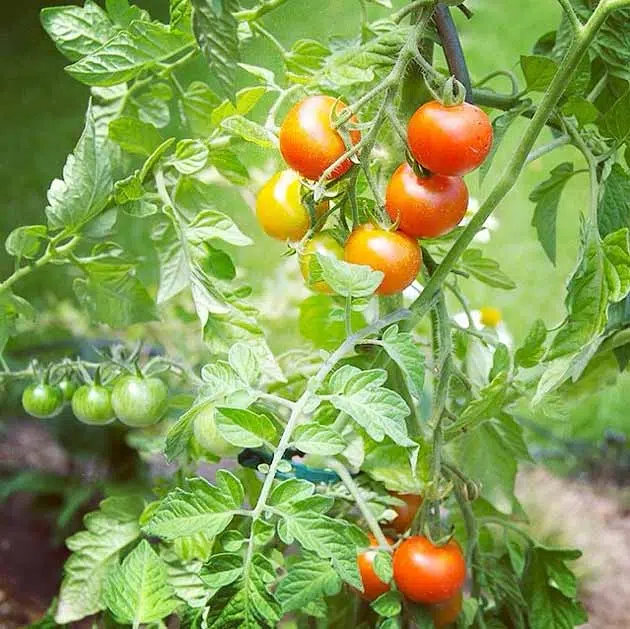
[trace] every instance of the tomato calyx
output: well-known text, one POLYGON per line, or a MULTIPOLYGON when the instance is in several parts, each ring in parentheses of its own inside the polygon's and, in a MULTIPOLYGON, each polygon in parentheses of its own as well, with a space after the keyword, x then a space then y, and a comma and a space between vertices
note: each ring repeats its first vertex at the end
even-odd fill
POLYGON ((447 107, 451 107, 460 105, 464 103, 466 98, 466 88, 458 79, 452 76, 445 81, 442 90, 441 98, 439 99, 442 104, 447 107))

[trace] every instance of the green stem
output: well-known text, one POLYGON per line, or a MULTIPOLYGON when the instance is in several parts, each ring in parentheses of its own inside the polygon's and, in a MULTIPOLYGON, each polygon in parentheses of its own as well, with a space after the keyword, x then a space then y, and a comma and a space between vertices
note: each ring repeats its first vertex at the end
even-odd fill
POLYGON ((575 33, 580 33, 583 27, 570 1, 571 0, 557 0, 563 9, 575 33))
MULTIPOLYGON (((610 12, 613 3, 602 2, 596 9, 587 23, 576 37, 560 66, 548 90, 542 99, 517 148, 504 173, 488 196, 486 200, 449 251, 425 287, 424 291, 411 306, 416 319, 423 317, 426 313, 434 296, 475 236, 482 228, 489 217, 514 186, 539 135, 565 90, 572 76, 591 43, 610 12)), ((629 0, 623 0, 627 5, 629 0)))
POLYGON ((370 530, 380 546, 384 549, 389 549, 390 546, 376 518, 365 502, 354 480, 345 465, 331 458, 327 464, 329 468, 338 474, 343 483, 349 491, 367 524, 370 530))
POLYGON ((391 18, 394 23, 399 23, 408 15, 423 7, 435 4, 435 0, 417 0, 412 2, 393 14, 391 18))
POLYGON ((268 0, 253 8, 235 12, 233 15, 237 20, 250 22, 258 19, 286 3, 288 0, 268 0))
POLYGON ((527 157, 526 164, 528 164, 537 160, 547 154, 563 146, 565 146, 571 143, 571 139, 569 136, 563 135, 540 147, 531 151, 527 157))
POLYGON ((599 202, 599 185, 597 173, 597 163, 592 153, 586 143, 581 136, 579 132, 569 120, 563 120, 564 124, 570 137, 575 145, 583 155, 587 163, 590 182, 590 218, 595 226, 597 221, 599 202))
POLYGON ((351 295, 347 295, 345 302, 345 328, 346 336, 352 336, 352 299, 351 295))

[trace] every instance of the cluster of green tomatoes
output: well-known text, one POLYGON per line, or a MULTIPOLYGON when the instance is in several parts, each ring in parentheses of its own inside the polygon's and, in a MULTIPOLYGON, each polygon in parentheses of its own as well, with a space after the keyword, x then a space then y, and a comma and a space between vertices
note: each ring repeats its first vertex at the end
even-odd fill
POLYGON ((60 414, 66 403, 70 405, 75 416, 80 421, 89 425, 106 425, 118 419, 129 427, 146 427, 155 424, 163 417, 168 405, 168 386, 158 377, 146 377, 142 373, 118 375, 110 385, 101 384, 98 368, 94 378, 91 382, 79 386, 73 376, 65 376, 56 383, 49 382, 48 376, 44 375, 40 381, 27 386, 22 395, 22 404, 27 414, 40 419, 48 419, 60 414))
POLYGON ((310 281, 311 258, 316 254, 330 256, 358 265, 367 265, 385 275, 376 294, 387 295, 401 292, 417 278, 422 265, 422 257, 418 239, 439 237, 451 231, 463 220, 468 207, 469 193, 462 176, 481 166, 491 149, 494 134, 489 118, 483 110, 464 101, 449 105, 434 101, 423 104, 409 120, 406 140, 411 160, 403 162, 390 177, 385 196, 385 209, 393 224, 385 224, 376 219, 354 226, 343 244, 334 230, 317 231, 330 213, 329 202, 326 198, 309 211, 304 201, 313 182, 336 180, 346 174, 353 165, 348 153, 362 141, 356 117, 349 114, 347 105, 328 95, 314 95, 301 100, 288 113, 280 128, 280 151, 290 168, 275 174, 262 188, 257 198, 256 211, 259 222, 266 233, 279 240, 296 242, 302 274, 312 290, 325 293, 333 292, 323 280, 310 281), (349 129, 335 124, 334 119, 342 120, 345 115, 349 129))

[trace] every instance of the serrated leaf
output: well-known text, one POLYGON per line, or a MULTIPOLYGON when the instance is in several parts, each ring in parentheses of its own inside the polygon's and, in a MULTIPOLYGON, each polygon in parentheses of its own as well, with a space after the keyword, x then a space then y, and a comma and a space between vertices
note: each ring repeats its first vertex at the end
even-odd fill
POLYGON ((290 478, 277 484, 271 492, 268 502, 269 505, 278 507, 282 505, 286 505, 303 500, 312 496, 315 490, 315 486, 311 483, 305 480, 293 478, 290 478))
POLYGON ((343 452, 347 444, 341 435, 330 428, 316 424, 306 424, 297 427, 294 436, 294 446, 302 452, 327 456, 331 456, 343 452))
POLYGON ((387 584, 390 583, 393 577, 392 556, 390 553, 383 551, 374 552, 374 558, 373 565, 375 574, 382 582, 387 584))
POLYGON ((529 196, 529 200, 536 203, 532 224, 537 230, 538 238, 544 250, 551 262, 555 265, 556 259, 556 225, 558 206, 565 186, 574 174, 574 168, 572 163, 565 162, 555 167, 550 173, 550 177, 535 188, 529 196))
POLYGON ((260 377, 261 373, 260 366, 256 355, 246 344, 238 343, 230 349, 228 356, 228 360, 231 367, 244 383, 250 386, 254 386, 260 377))
POLYGON ((385 330, 382 337, 382 346, 390 357, 398 366, 405 377, 406 381, 411 393, 417 398, 421 397, 424 385, 425 368, 424 363, 424 355, 417 344, 414 342, 413 335, 409 333, 399 331, 399 327, 396 325, 385 330))
POLYGON ((630 89, 622 97, 618 99, 608 111, 599 119, 598 124, 599 131, 605 137, 614 139, 618 144, 624 143, 630 134, 630 89))
POLYGON ((180 101, 180 105, 181 111, 194 135, 206 137, 213 131, 214 126, 211 120, 212 111, 220 104, 220 99, 211 89, 206 83, 196 81, 190 84, 180 101))
POLYGON ((169 5, 170 24, 172 29, 174 29, 186 32, 190 32, 192 27, 192 6, 189 0, 170 0, 169 5))
POLYGON ((330 564, 329 560, 323 560, 310 553, 304 553, 301 559, 292 565, 287 574, 278 584, 276 591, 276 595, 284 613, 304 610, 315 601, 320 601, 326 597, 338 594, 341 589, 342 581, 330 564))
POLYGON ((110 572, 104 590, 104 600, 108 608, 120 622, 132 624, 137 627, 142 623, 156 622, 171 614, 178 605, 173 588, 169 584, 165 565, 146 540, 142 540, 120 565, 110 572))
MULTIPOLYGON (((236 512, 241 508, 242 496, 236 496, 230 491, 212 485, 202 478, 194 478, 189 481, 189 490, 177 489, 169 493, 161 502, 149 521, 143 528, 148 534, 155 535, 170 540, 202 532, 210 536, 215 536, 224 530, 231 522, 236 512)), ((239 481, 228 472, 220 471, 217 475, 217 480, 223 475, 231 476, 233 483, 243 491, 239 481)))
POLYGON ((478 280, 492 287, 510 290, 516 288, 516 284, 501 270, 498 263, 491 259, 484 257, 482 251, 478 249, 471 248, 466 250, 462 257, 462 264, 465 270, 478 280))
POLYGON ((110 86, 131 80, 154 65, 170 58, 189 47, 193 38, 188 34, 173 30, 157 22, 133 21, 126 30, 121 30, 101 47, 66 68, 67 72, 76 79, 88 85, 101 86, 110 86))
POLYGON ((75 534, 65 541, 72 554, 66 562, 64 568, 64 577, 61 586, 55 620, 60 624, 72 623, 104 609, 103 591, 108 574, 117 566, 120 552, 140 536, 138 519, 143 508, 143 501, 132 497, 109 498, 101 502, 99 511, 93 512, 84 517, 85 530, 75 534))
POLYGON ((90 104, 87 111, 85 128, 72 154, 68 156, 63 171, 63 180, 54 179, 47 193, 48 205, 46 212, 49 228, 54 231, 64 228, 70 231, 77 229, 91 220, 103 210, 112 191, 113 183, 108 151, 104 150, 102 138, 99 138, 93 109, 90 104))
POLYGON ((230 100, 234 99, 236 67, 239 60, 237 21, 232 14, 238 10, 239 6, 237 0, 223 0, 219 2, 207 0, 192 0, 193 10, 193 30, 200 47, 209 65, 210 71, 216 78, 222 94, 230 100))
POLYGON ((362 468, 373 479, 383 483, 388 490, 406 493, 420 493, 419 481, 416 476, 415 461, 418 457, 410 454, 410 450, 394 444, 378 444, 366 453, 362 468))
POLYGON ((148 157, 162 144, 163 140, 160 134, 154 125, 128 116, 123 116, 112 121, 109 125, 109 138, 116 143, 124 150, 130 153, 143 156, 148 157))
POLYGON ((371 603, 372 609, 380 616, 388 618, 392 618, 398 616, 402 609, 402 602, 400 593, 396 591, 390 591, 383 594, 371 603))
POLYGON ((83 269, 88 277, 75 279, 73 286, 76 295, 94 323, 104 323, 115 328, 123 327, 136 323, 154 320, 158 318, 154 303, 147 291, 135 275, 135 268, 128 264, 99 261, 84 265, 83 269))
POLYGON ((384 275, 381 271, 375 271, 368 266, 351 264, 333 257, 316 253, 316 257, 321 269, 323 279, 335 293, 343 296, 358 297, 364 297, 371 296, 382 282, 384 275))
POLYGON ((74 6, 46 7, 42 9, 40 16, 42 25, 61 53, 73 62, 96 51, 116 34, 116 29, 107 14, 93 0, 86 0, 83 7, 74 6))
POLYGON ((274 441, 276 434, 275 427, 269 418, 264 415, 260 415, 248 410, 223 407, 218 407, 217 412, 217 427, 224 438, 234 445, 246 448, 257 448, 274 441))
POLYGON ((47 235, 47 228, 43 225, 29 225, 17 227, 9 234, 5 241, 5 248, 8 254, 20 258, 26 258, 31 259, 36 257, 41 247, 41 242, 47 235))
POLYGON ((175 552, 167 548, 162 548, 160 555, 165 564, 166 568, 168 581, 178 598, 185 602, 189 606, 196 609, 203 608, 211 594, 200 576, 200 572, 203 565, 201 561, 190 560, 186 561, 182 560, 175 552))
POLYGON ((201 170, 206 166, 209 155, 209 151, 206 145, 199 140, 188 139, 178 142, 175 153, 171 162, 172 166, 181 174, 186 175, 190 175, 196 173, 201 170))
POLYGON ((537 319, 532 326, 522 346, 515 352, 515 363, 521 367, 530 368, 536 366, 543 358, 545 351, 544 343, 547 337, 547 330, 543 319, 537 319))
POLYGON ((201 572, 201 577, 206 584, 215 591, 233 583, 240 578, 243 572, 244 564, 244 559, 240 554, 226 553, 220 553, 212 556, 201 572))

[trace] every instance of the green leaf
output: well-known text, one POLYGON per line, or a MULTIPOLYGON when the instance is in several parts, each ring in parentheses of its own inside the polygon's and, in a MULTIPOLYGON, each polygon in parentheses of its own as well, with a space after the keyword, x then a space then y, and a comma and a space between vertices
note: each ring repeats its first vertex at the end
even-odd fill
POLYGON ((143 539, 120 565, 110 572, 104 591, 104 600, 108 608, 120 622, 132 624, 137 627, 142 623, 156 622, 171 614, 178 605, 173 588, 169 585, 166 567, 147 541, 143 539))
POLYGON ((484 257, 481 250, 472 248, 465 251, 462 257, 462 263, 465 270, 478 280, 490 286, 510 290, 516 288, 516 284, 501 270, 498 263, 491 259, 484 257))
POLYGON ((53 180, 47 194, 49 204, 46 210, 49 228, 54 231, 65 228, 69 231, 76 230, 100 213, 106 205, 113 186, 111 167, 109 162, 108 151, 104 149, 102 139, 98 137, 93 108, 90 104, 86 116, 86 125, 74 151, 67 159, 63 171, 63 180, 57 179, 53 180))
POLYGON ((89 263, 83 267, 88 277, 75 279, 73 287, 78 299, 94 323, 104 323, 115 328, 120 328, 136 323, 154 320, 158 318, 154 303, 147 291, 135 275, 135 269, 133 265, 120 263, 112 263, 103 261, 89 263))
MULTIPOLYGON (((299 304, 299 329, 302 336, 313 343, 315 347, 331 351, 337 348, 346 337, 345 328, 345 310, 332 297, 325 295, 312 295, 299 304)), ((365 319, 362 314, 353 310, 351 317, 353 329, 360 329, 365 326, 365 319)))
POLYGON ((109 86, 129 81, 161 61, 165 61, 189 47, 192 42, 191 35, 175 30, 171 30, 166 26, 156 22, 133 21, 126 30, 121 30, 101 47, 66 68, 69 74, 85 84, 95 86, 109 86))
POLYGON ((295 42, 289 52, 285 54, 284 59, 287 75, 292 80, 298 82, 306 82, 302 79, 312 76, 323 66, 325 58, 330 54, 330 50, 322 43, 316 40, 307 39, 303 39, 295 42))
POLYGON ((316 258, 321 268, 322 278, 338 295, 354 297, 366 297, 371 296, 381 283, 384 276, 383 272, 373 270, 368 266, 351 264, 333 257, 316 253, 316 258))
POLYGON ((247 87, 236 93, 235 105, 229 100, 224 101, 214 108, 211 114, 211 122, 213 127, 218 127, 222 121, 232 116, 246 116, 267 92, 267 88, 263 86, 247 87))
POLYGON ((381 344, 391 359, 398 365, 404 376, 410 391, 417 398, 421 397, 424 385, 425 368, 424 363, 424 355, 417 344, 414 341, 412 333, 400 332, 397 324, 387 329, 383 334, 381 344))
POLYGON ((282 514, 283 520, 278 532, 286 544, 295 540, 305 549, 315 553, 322 559, 330 559, 336 571, 343 580, 358 589, 362 588, 357 562, 357 537, 364 540, 364 545, 368 546, 366 537, 356 527, 341 519, 333 519, 317 510, 323 508, 330 508, 330 501, 324 501, 322 496, 313 496, 304 500, 288 503, 282 503, 275 508, 282 514))
POLYGON ((100 505, 100 509, 85 516, 84 521, 86 530, 73 535, 65 541, 72 554, 66 562, 55 619, 58 624, 73 623, 104 609, 103 592, 106 580, 112 570, 117 567, 120 552, 139 537, 140 531, 138 519, 143 509, 143 500, 132 497, 117 497, 104 500, 100 505))
POLYGON ((610 138, 621 144, 625 142, 630 134, 630 89, 622 97, 618 99, 608 111, 599 119, 598 124, 599 130, 604 137, 610 138))
POLYGON ((194 135, 202 137, 207 137, 213 131, 215 127, 211 120, 212 111, 220 104, 220 99, 211 89, 207 84, 199 81, 191 83, 180 101, 180 105, 182 113, 194 135))
POLYGON ((378 444, 366 453, 361 469, 376 481, 382 482, 388 490, 406 493, 419 493, 420 489, 415 467, 415 459, 410 455, 410 450, 394 444, 378 444))
POLYGON ((230 585, 240 578, 243 572, 244 564, 243 558, 240 554, 226 553, 220 553, 212 556, 201 572, 201 577, 205 584, 215 591, 223 587, 230 585))
POLYGON ((392 555, 390 553, 383 551, 379 551, 374 554, 374 560, 373 565, 375 574, 382 582, 387 584, 391 582, 393 575, 392 555))
POLYGON ((205 167, 209 156, 209 151, 206 145, 199 140, 187 139, 178 142, 174 156, 171 162, 170 162, 179 173, 185 175, 190 175, 196 173, 205 167))
POLYGON ((493 381, 500 373, 507 372, 509 374, 511 367, 511 362, 510 353, 508 347, 502 343, 499 343, 495 349, 492 366, 488 376, 488 381, 493 381))
POLYGON ((219 240, 232 245, 241 247, 251 245, 252 241, 249 237, 242 233, 230 217, 222 213, 215 210, 205 210, 198 214, 186 229, 186 237, 192 244, 196 245, 213 240, 219 240))
POLYGON ((25 258, 32 259, 36 257, 41 247, 41 241, 46 238, 48 229, 43 225, 29 225, 18 227, 12 231, 6 239, 5 246, 7 253, 18 258, 25 258))
POLYGON ((603 192, 598 211, 598 223, 600 235, 604 237, 611 233, 626 227, 630 227, 630 176, 620 164, 614 164, 610 173, 606 179, 603 186, 603 192))
POLYGON ((536 228, 539 240, 550 261, 555 265, 556 259, 556 225, 558 205, 564 188, 575 172, 572 163, 565 162, 552 169, 549 178, 537 186, 529 196, 529 200, 537 204, 536 205, 531 225, 536 228))
POLYGON ((133 154, 149 157, 163 142, 161 135, 154 125, 128 116, 123 116, 112 121, 109 125, 109 138, 120 146, 123 150, 133 154))
POLYGON ((72 6, 50 7, 43 8, 40 15, 42 25, 61 53, 73 62, 96 51, 115 35, 116 29, 107 15, 93 0, 86 0, 83 7, 72 6))
POLYGON ((203 608, 208 600, 210 593, 207 588, 200 575, 201 570, 203 565, 201 561, 185 561, 180 558, 177 553, 169 548, 162 548, 160 554, 161 559, 165 562, 168 580, 177 597, 193 608, 203 608))
POLYGON ((605 268, 606 276, 609 292, 608 298, 609 302, 618 302, 625 298, 630 290, 630 255, 628 235, 628 227, 609 234, 603 239, 603 253, 605 257, 605 268))
POLYGON ((391 618, 398 616, 402 610, 402 602, 400 593, 397 591, 388 591, 380 596, 375 600, 371 604, 372 609, 380 616, 391 618))
POLYGON ((229 363, 233 370, 244 383, 250 386, 255 386, 261 376, 261 368, 256 354, 245 344, 238 343, 230 349, 228 356, 229 363))
POLYGON ((224 469, 217 472, 217 486, 210 485, 205 479, 199 478, 190 479, 188 491, 178 488, 171 492, 164 498, 143 529, 146 533, 170 540, 202 532, 212 537, 223 531, 231 522, 236 512, 241 508, 243 497, 243 488, 238 479, 224 469))
POLYGON ((347 444, 341 435, 330 428, 316 424, 305 424, 298 427, 294 434, 294 446, 301 451, 307 453, 325 456, 330 456, 341 453, 345 449, 347 444))
POLYGON ((261 554, 255 554, 251 562, 244 572, 242 578, 235 583, 222 589, 213 598, 208 610, 204 626, 208 629, 224 629, 228 627, 254 629, 265 627, 275 627, 281 616, 280 606, 273 595, 269 591, 269 585, 275 578, 275 570, 270 561, 261 554))
POLYGON ((276 591, 277 598, 282 608, 283 613, 287 613, 307 610, 309 605, 316 601, 321 601, 327 597, 337 595, 341 589, 342 581, 330 564, 330 561, 320 559, 314 554, 305 552, 296 563, 291 566, 287 574, 278 584, 276 591))
POLYGON ((191 32, 192 26, 192 6, 189 0, 170 0, 169 6, 170 24, 171 28, 174 29, 186 32, 191 32))
POLYGON ((295 502, 301 501, 312 496, 315 490, 315 486, 311 483, 305 480, 293 478, 290 478, 277 484, 276 484, 269 497, 268 505, 278 507, 282 505, 287 506, 295 502))
POLYGON ((552 59, 548 57, 536 55, 530 56, 521 56, 520 63, 526 82, 528 91, 545 92, 551 83, 558 69, 558 64, 552 59))
POLYGON ((230 100, 234 99, 236 67, 239 60, 237 22, 232 13, 237 11, 239 7, 237 0, 222 0, 218 3, 207 0, 192 0, 193 10, 193 27, 196 39, 209 65, 210 72, 215 76, 221 93, 230 100))
POLYGON ((500 413, 504 404, 507 391, 508 372, 503 371, 496 376, 490 383, 480 391, 478 399, 474 399, 465 406, 463 410, 459 415, 459 419, 448 427, 445 431, 445 439, 452 439, 460 435, 465 431, 469 431, 500 413))
POLYGON ((350 365, 345 365, 332 375, 330 385, 333 393, 330 397, 331 403, 339 410, 346 413, 369 434, 371 438, 378 442, 382 441, 387 436, 400 446, 416 446, 415 442, 409 439, 405 419, 409 414, 409 409, 403 398, 393 391, 381 386, 385 381, 387 373, 381 370, 362 371, 350 365))
POLYGON ((263 148, 274 148, 277 144, 277 138, 271 132, 261 125, 239 115, 235 115, 225 119, 221 122, 221 126, 227 133, 237 136, 246 141, 257 145, 263 148))
POLYGON ((561 110, 563 115, 569 117, 574 116, 580 128, 594 122, 598 119, 600 113, 596 106, 591 102, 585 98, 580 96, 573 96, 562 106, 561 110))
POLYGON ((522 346, 515 352, 515 363, 521 367, 530 368, 536 366, 543 358, 545 351, 544 345, 547 337, 547 330, 543 319, 537 319, 532 326, 522 346))
POLYGON ((244 164, 240 160, 235 153, 229 150, 221 149, 219 150, 213 150, 210 154, 209 159, 210 163, 226 180, 235 185, 240 186, 246 185, 250 181, 249 172, 244 164))
POLYGON ((276 436, 276 428, 269 418, 264 415, 260 415, 248 410, 223 407, 219 407, 216 422, 220 432, 227 441, 237 446, 247 448, 257 448, 269 443, 272 443, 276 436))
POLYGON ((36 312, 32 305, 24 299, 7 291, 3 291, 0 295, 0 353, 3 352, 10 337, 16 333, 16 326, 21 317, 22 318, 32 322, 36 319, 36 312))
POLYGON ((147 21, 151 19, 147 12, 135 6, 130 6, 129 0, 105 0, 105 3, 107 12, 113 21, 119 26, 126 27, 135 20, 142 20, 147 21))

